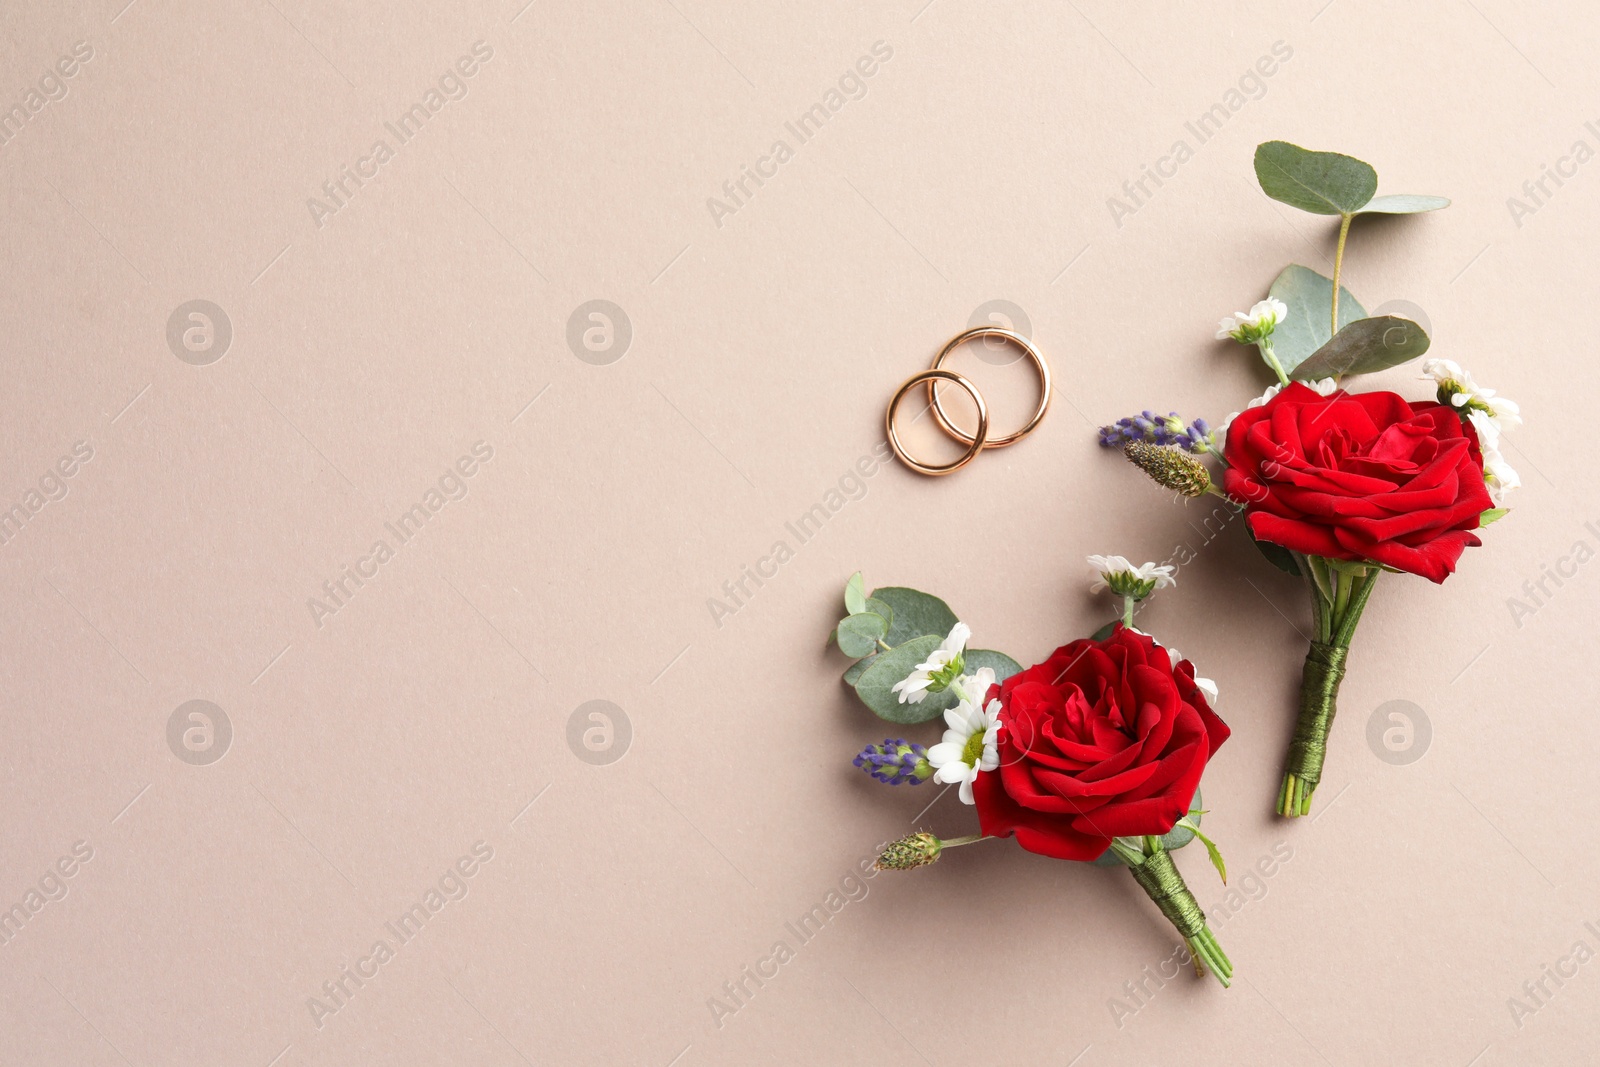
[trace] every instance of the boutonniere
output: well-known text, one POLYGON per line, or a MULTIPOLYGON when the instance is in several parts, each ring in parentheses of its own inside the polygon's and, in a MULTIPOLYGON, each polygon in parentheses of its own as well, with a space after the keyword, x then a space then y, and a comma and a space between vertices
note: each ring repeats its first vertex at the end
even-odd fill
POLYGON ((1263 191, 1290 206, 1340 219, 1331 279, 1298 264, 1283 269, 1262 301, 1221 321, 1215 338, 1253 346, 1278 381, 1218 426, 1145 412, 1101 429, 1101 443, 1119 448, 1158 483, 1189 497, 1215 493, 1242 512, 1249 535, 1271 563, 1306 580, 1314 629, 1303 668, 1297 718, 1275 809, 1287 817, 1307 815, 1322 772, 1336 698, 1359 620, 1382 574, 1413 574, 1440 584, 1454 571, 1464 551, 1481 544, 1477 531, 1505 514, 1505 496, 1521 482, 1500 451, 1502 434, 1521 423, 1518 407, 1447 358, 1422 363, 1423 378, 1434 386, 1430 399, 1410 399, 1389 391, 1353 392, 1346 382, 1357 375, 1400 366, 1428 352, 1430 340, 1419 323, 1395 315, 1370 316, 1340 282, 1347 236, 1355 217, 1370 213, 1407 214, 1448 207, 1446 198, 1403 194, 1376 197, 1377 175, 1371 166, 1351 157, 1271 141, 1258 147, 1254 166, 1263 191))
POLYGON ((1172 568, 1095 555, 1095 590, 1108 590, 1123 601, 1122 616, 1089 638, 1070 641, 1028 669, 1001 653, 967 647, 972 631, 938 597, 897 586, 866 594, 859 573, 845 587, 846 616, 832 633, 842 651, 858 661, 844 675, 864 704, 889 722, 912 727, 942 720, 943 734, 920 741, 894 737, 868 746, 855 757, 854 764, 886 784, 915 786, 928 781, 957 787, 960 800, 976 810, 977 832, 947 839, 920 831, 889 844, 876 863, 879 870, 909 870, 931 865, 951 848, 1007 837, 1031 852, 1057 859, 1125 867, 1183 939, 1198 974, 1209 970, 1226 987, 1233 969, 1173 860, 1173 851, 1199 838, 1224 881, 1227 875, 1220 852, 1200 827, 1199 785, 1208 762, 1230 731, 1212 709, 1217 690, 1181 654, 1131 626, 1134 606, 1173 581, 1172 568))

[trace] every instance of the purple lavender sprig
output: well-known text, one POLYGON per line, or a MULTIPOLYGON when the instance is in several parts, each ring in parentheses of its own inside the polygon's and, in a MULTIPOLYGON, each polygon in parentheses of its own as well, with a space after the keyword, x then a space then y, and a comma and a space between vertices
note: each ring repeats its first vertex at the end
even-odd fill
POLYGON ((1099 428, 1099 443, 1106 447, 1121 448, 1130 443, 1141 442, 1161 446, 1174 446, 1189 452, 1202 454, 1217 451, 1217 444, 1213 432, 1205 420, 1198 418, 1186 425, 1175 411, 1163 417, 1147 410, 1139 415, 1120 419, 1117 423, 1099 428))
POLYGON ((874 778, 889 785, 920 784, 933 774, 934 769, 926 757, 926 751, 922 745, 898 739, 887 739, 880 745, 867 745, 853 760, 853 765, 866 771, 874 778))

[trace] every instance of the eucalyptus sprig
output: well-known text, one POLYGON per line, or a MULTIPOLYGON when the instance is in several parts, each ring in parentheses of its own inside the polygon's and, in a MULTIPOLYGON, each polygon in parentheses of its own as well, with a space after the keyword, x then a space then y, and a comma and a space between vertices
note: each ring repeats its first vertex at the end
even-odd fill
MULTIPOLYGON (((856 661, 842 675, 864 704, 882 719, 903 725, 936 719, 957 703, 958 693, 948 688, 929 693, 918 702, 901 701, 893 689, 944 642, 959 620, 943 599, 906 587, 881 587, 868 594, 860 571, 847 580, 844 592, 845 615, 829 633, 828 643, 836 643, 844 654, 856 661)), ((965 670, 972 672, 988 667, 999 682, 1022 670, 1021 665, 1008 655, 992 650, 967 648, 961 653, 965 670)))
POLYGON ((1314 214, 1339 216, 1340 224, 1335 253, 1329 314, 1330 336, 1339 331, 1339 282, 1347 237, 1354 217, 1363 214, 1408 214, 1438 210, 1450 205, 1450 200, 1439 196, 1415 194, 1397 194, 1375 197, 1378 183, 1376 169, 1362 160, 1340 153, 1311 151, 1285 141, 1270 141, 1257 146, 1254 158, 1255 173, 1264 192, 1279 201, 1314 214))
POLYGON ((1274 346, 1276 359, 1290 379, 1305 381, 1387 369, 1423 355, 1430 343, 1425 331, 1413 321, 1396 316, 1369 317, 1341 282, 1346 243, 1353 219, 1364 214, 1412 214, 1442 209, 1451 203, 1446 197, 1417 194, 1374 195, 1379 181, 1375 169, 1364 161, 1340 153, 1311 151, 1285 141, 1269 141, 1256 147, 1254 169, 1263 192, 1274 199, 1307 212, 1340 218, 1331 279, 1298 264, 1286 268, 1274 282, 1269 293, 1290 309, 1285 321, 1267 342, 1274 346))

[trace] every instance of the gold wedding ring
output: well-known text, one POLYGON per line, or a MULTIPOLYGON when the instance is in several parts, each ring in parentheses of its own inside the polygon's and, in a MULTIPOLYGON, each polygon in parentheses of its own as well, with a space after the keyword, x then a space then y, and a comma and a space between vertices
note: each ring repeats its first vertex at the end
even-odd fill
MULTIPOLYGON (((1037 427, 1047 412, 1052 394, 1049 368, 1042 355, 1029 340, 1014 331, 995 326, 978 326, 965 331, 952 338, 939 353, 932 364, 932 368, 940 368, 948 356, 964 342, 992 336, 1008 341, 1022 349, 1032 362, 1040 378, 1040 395, 1034 414, 1020 429, 1008 435, 988 440, 984 447, 992 449, 1006 447, 1022 439, 1037 427)), ((944 409, 935 382, 930 381, 928 387, 934 417, 941 429, 961 443, 972 444, 973 438, 952 423, 944 409)))
POLYGON ((938 353, 929 369, 913 375, 902 384, 890 402, 885 417, 885 428, 890 446, 900 460, 913 470, 926 475, 944 475, 966 466, 981 450, 1010 446, 1030 433, 1040 424, 1048 410, 1052 393, 1050 370, 1041 352, 1026 338, 1017 332, 997 326, 984 325, 965 330, 949 340, 938 353), (964 342, 990 337, 1002 339, 1022 349, 1032 362, 1040 380, 1039 400, 1034 413, 1022 427, 1002 437, 988 438, 988 408, 975 385, 963 375, 941 365, 964 342), (894 424, 898 406, 907 393, 925 381, 935 422, 946 434, 967 447, 962 455, 950 463, 937 465, 923 463, 908 454, 899 440, 894 424), (952 382, 972 396, 978 411, 978 422, 975 432, 970 434, 954 425, 944 407, 938 391, 939 382, 952 382))
POLYGON ((985 447, 988 427, 988 414, 985 402, 973 383, 960 373, 948 369, 934 368, 913 375, 903 383, 891 399, 885 415, 885 431, 891 447, 902 462, 918 473, 934 476, 946 475, 966 465, 985 447), (910 456, 900 442, 895 426, 895 416, 899 405, 906 395, 923 382, 928 382, 931 389, 935 380, 951 381, 963 389, 973 398, 978 414, 977 434, 966 441, 967 448, 961 456, 947 464, 926 464, 910 456))

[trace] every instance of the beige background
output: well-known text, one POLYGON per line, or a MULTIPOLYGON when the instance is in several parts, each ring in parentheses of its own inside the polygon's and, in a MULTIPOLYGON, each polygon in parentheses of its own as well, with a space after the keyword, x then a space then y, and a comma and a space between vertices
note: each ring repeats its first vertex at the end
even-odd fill
MULTIPOLYGON (((1594 933, 1594 569, 1575 566, 1600 546, 1592 441, 1592 294, 1600 163, 1582 167, 1519 221, 1506 203, 1583 141, 1600 148, 1595 16, 1578 5, 1488 1, 1176 4, 646 0, 579 2, 38 1, 0 10, 0 104, 18 102, 79 41, 94 55, 0 150, 5 279, 2 507, 21 504, 78 441, 93 454, 1 549, 0 905, 20 904, 76 842, 93 856, 0 949, 0 1061, 9 1064, 268 1064, 1245 1063, 1569 1064, 1592 1060, 1600 963, 1587 963, 1520 1020, 1507 1002, 1594 933), (984 844, 913 875, 876 877, 804 946, 786 931, 888 836, 976 826, 953 795, 873 784, 847 761, 887 730, 837 684, 844 661, 821 645, 847 574, 941 591, 987 645, 1030 663, 1108 616, 1087 591, 1086 552, 1160 559, 1203 544, 1199 520, 1096 446, 1092 427, 1150 405, 1220 419, 1266 382, 1243 350, 1209 341, 1216 317, 1255 300, 1288 261, 1329 270, 1330 225, 1265 200, 1249 170, 1253 145, 1275 136, 1372 160, 1384 191, 1449 194, 1446 213, 1356 226, 1346 279, 1369 308, 1411 300, 1448 354, 1525 406, 1509 455, 1528 486, 1446 585, 1386 578, 1363 624, 1316 819, 1288 826, 1270 815, 1307 617, 1302 591, 1231 534, 1206 546, 1142 618, 1218 681, 1234 735, 1207 775, 1206 801, 1241 894, 1232 907, 1198 850, 1179 858, 1239 970, 1233 990, 1181 976, 1130 1015, 1124 985, 1169 957, 1174 937, 1126 876, 984 844), (885 397, 988 300, 1017 304, 1058 372, 1057 405, 1034 437, 942 481, 885 466, 804 546, 784 531, 878 445, 885 397), (480 40, 493 56, 320 227, 307 205, 480 40), (480 841, 493 857, 335 1013, 307 1006, 480 841), (1293 55, 1120 226, 1107 206, 1278 43, 1293 55), (1392 699, 1421 707, 1434 731, 1423 759, 1391 766, 1364 742, 1368 718, 1392 699), (180 361, 165 339, 169 316, 197 298, 224 310, 233 339, 209 366, 180 361), (624 309, 632 343, 608 366, 579 360, 566 341, 569 316, 595 298, 624 309), (168 720, 195 698, 222 708, 233 733, 223 759, 193 766, 168 746, 168 720), (785 130, 879 41, 893 53, 807 144, 785 130), (480 441, 493 453, 404 547, 386 530, 480 441), (706 1003, 782 938, 796 955, 719 1026, 706 1003), (718 627, 706 603, 783 538, 795 556, 718 627), (319 626, 307 602, 383 538, 395 554, 319 626), (595 699, 614 702, 612 756, 595 766, 568 743, 569 717, 595 699), (793 155, 719 226, 705 203, 783 139, 793 155), (1507 600, 1558 566, 1570 575, 1518 619, 1507 600)), ((1024 371, 967 358, 1006 423, 1028 403, 1024 371)), ((1385 380, 1425 397, 1409 368, 1385 380)))

